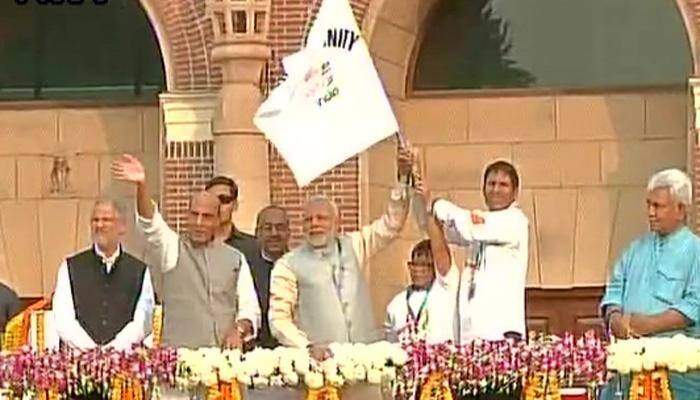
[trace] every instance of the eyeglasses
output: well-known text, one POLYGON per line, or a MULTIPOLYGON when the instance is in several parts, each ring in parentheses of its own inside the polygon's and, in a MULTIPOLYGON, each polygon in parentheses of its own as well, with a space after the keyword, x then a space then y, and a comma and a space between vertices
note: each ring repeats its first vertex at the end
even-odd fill
POLYGON ((418 262, 409 261, 408 260, 407 265, 409 268, 431 268, 433 267, 432 263, 426 262, 418 262))
POLYGON ((220 194, 217 197, 221 204, 228 204, 232 203, 235 199, 234 197, 230 195, 220 194))

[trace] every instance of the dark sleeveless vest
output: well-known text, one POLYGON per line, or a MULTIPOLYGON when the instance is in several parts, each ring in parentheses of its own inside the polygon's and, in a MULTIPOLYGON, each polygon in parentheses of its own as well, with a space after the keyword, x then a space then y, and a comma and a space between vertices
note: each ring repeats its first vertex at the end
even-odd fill
POLYGON ((147 265, 122 250, 115 262, 109 275, 100 256, 92 248, 67 259, 68 270, 69 274, 76 318, 84 329, 97 344, 102 345, 111 341, 132 319, 140 295, 147 265))

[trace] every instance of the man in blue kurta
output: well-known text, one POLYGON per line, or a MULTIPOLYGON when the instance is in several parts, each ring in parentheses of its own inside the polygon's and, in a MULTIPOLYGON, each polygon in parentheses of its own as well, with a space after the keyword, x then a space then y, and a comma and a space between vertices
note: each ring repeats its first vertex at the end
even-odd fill
MULTIPOLYGON (((690 179, 681 170, 669 169, 655 174, 650 180, 647 187, 647 210, 650 232, 633 242, 616 263, 600 307, 613 337, 624 338, 647 336, 670 336, 681 334, 691 337, 700 337, 700 239, 685 226, 688 210, 692 203, 692 188, 690 179)), ((671 388, 674 400, 700 399, 700 373, 690 372, 684 374, 670 373, 671 388)), ((627 375, 620 380, 616 376, 603 391, 603 399, 617 399, 616 392, 622 391, 623 398, 627 399, 629 394, 629 379, 627 375)))

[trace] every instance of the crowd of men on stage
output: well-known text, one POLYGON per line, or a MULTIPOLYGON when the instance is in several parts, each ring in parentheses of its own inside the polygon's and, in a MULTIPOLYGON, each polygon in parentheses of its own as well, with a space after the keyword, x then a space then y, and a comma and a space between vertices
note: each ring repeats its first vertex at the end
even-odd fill
MULTIPOLYGON (((423 338, 430 343, 451 341, 463 344, 477 338, 489 340, 519 340, 525 337, 525 289, 528 260, 528 219, 516 203, 521 181, 516 168, 504 160, 486 165, 481 183, 486 210, 467 210, 445 199, 432 199, 428 185, 416 167, 414 150, 399 146, 396 155, 397 178, 385 211, 378 219, 354 232, 339 233, 339 208, 325 196, 309 197, 304 208, 302 244, 289 250, 290 225, 284 208, 270 204, 257 214, 254 237, 240 231, 232 221, 239 194, 238 185, 230 178, 217 176, 191 198, 185 232, 180 234, 167 225, 150 195, 144 169, 139 160, 126 154, 112 165, 113 177, 136 187, 136 227, 146 236, 149 265, 163 277, 158 299, 163 306, 162 344, 189 347, 219 346, 234 348, 289 346, 307 348, 315 359, 330 357, 329 343, 423 338), (413 246, 407 266, 411 283, 388 304, 384 327, 376 327, 366 270, 387 267, 368 260, 398 236, 406 221, 412 198, 418 196, 425 202, 425 212, 427 238, 413 246), (455 245, 466 248, 466 266, 459 269, 451 252, 455 245)), ((646 201, 650 232, 633 241, 618 260, 601 304, 601 313, 611 334, 618 338, 677 334, 700 337, 700 239, 685 225, 692 202, 692 186, 687 174, 674 168, 655 173, 648 182, 646 201)), ((60 266, 52 305, 57 332, 63 345, 84 349, 102 346, 125 349, 149 339, 153 311, 156 300, 149 267, 121 245, 128 216, 118 201, 102 200, 95 203, 91 219, 93 246, 67 258, 60 266)), ((700 374, 671 374, 671 386, 677 398, 691 398, 700 391, 700 374)), ((16 304, 1 313, 9 317, 16 304)))

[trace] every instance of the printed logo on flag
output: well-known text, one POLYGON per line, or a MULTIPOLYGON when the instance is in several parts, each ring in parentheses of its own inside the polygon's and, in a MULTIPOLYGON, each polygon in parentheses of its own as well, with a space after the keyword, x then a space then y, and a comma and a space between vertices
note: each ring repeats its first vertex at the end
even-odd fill
POLYGON ((333 86, 334 79, 330 61, 325 61, 319 66, 312 66, 304 77, 304 82, 301 86, 300 90, 303 92, 306 99, 315 99, 315 103, 320 107, 331 101, 334 98, 339 95, 340 90, 337 86, 333 86))

